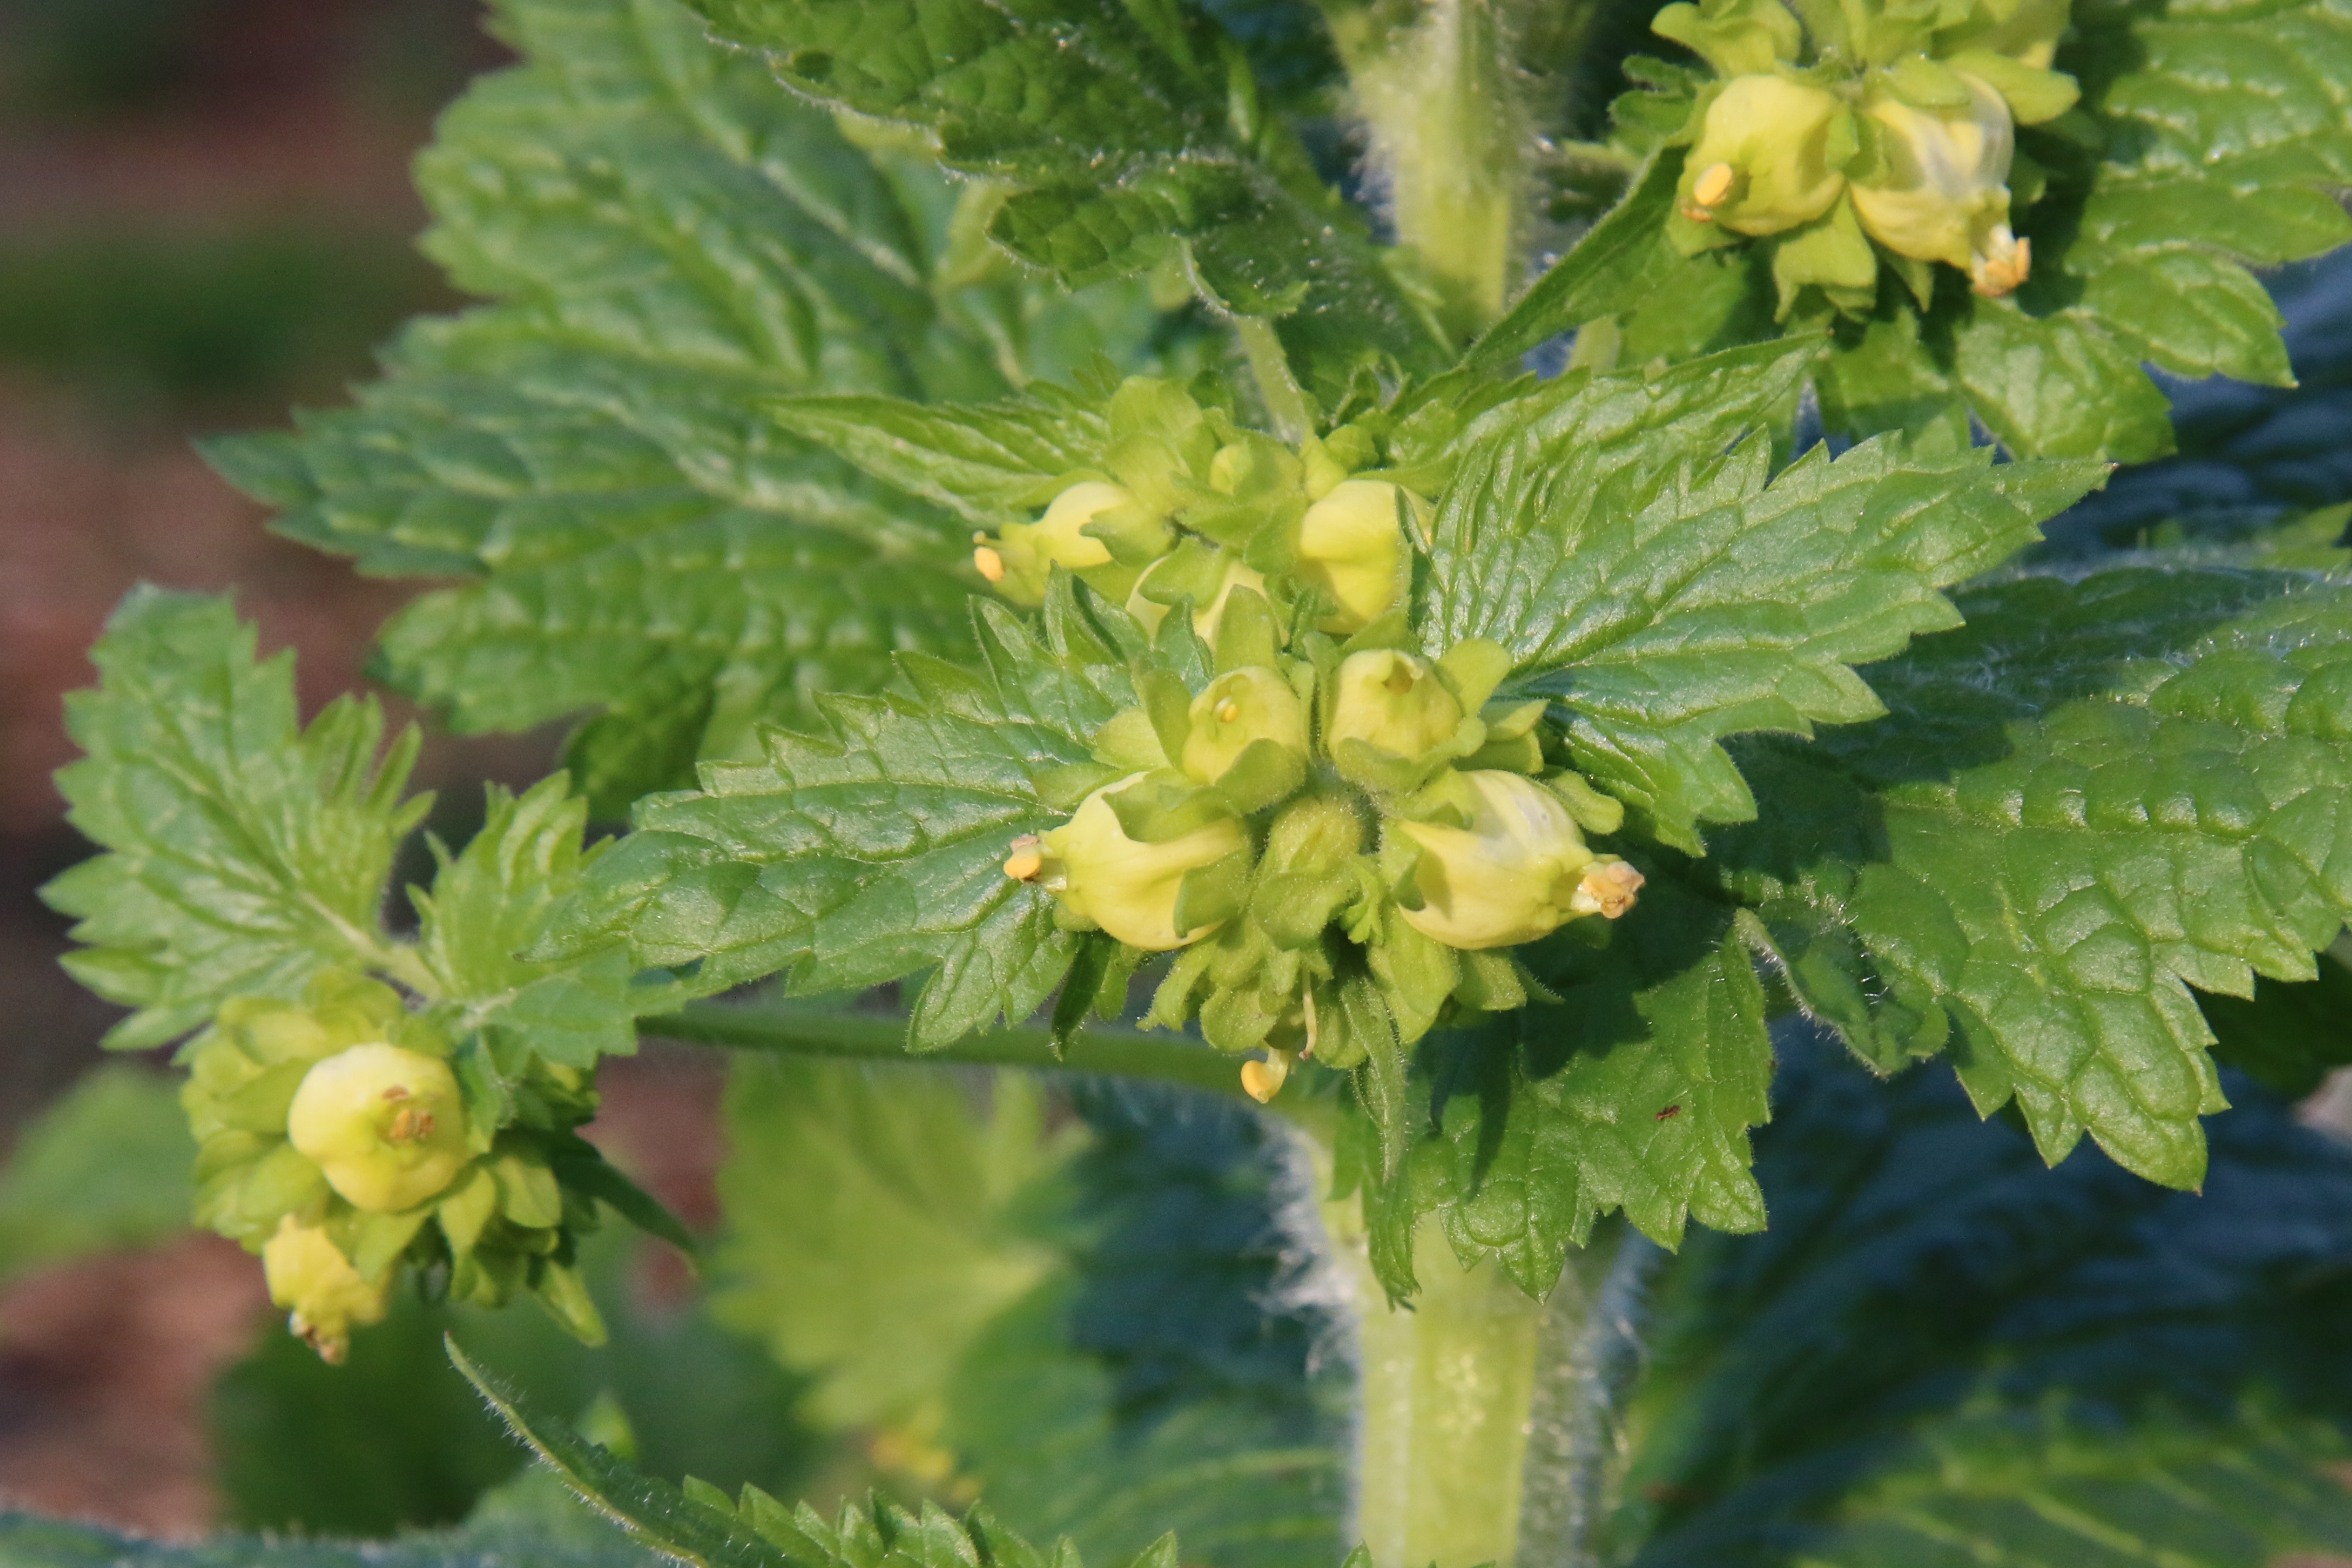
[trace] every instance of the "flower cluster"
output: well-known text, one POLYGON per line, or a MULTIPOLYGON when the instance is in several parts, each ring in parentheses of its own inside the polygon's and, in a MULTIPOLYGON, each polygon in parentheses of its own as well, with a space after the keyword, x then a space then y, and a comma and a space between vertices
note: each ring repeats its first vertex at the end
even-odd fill
POLYGON ((1228 592, 1193 679, 1164 663, 1141 674, 1141 702, 1104 725, 1093 748, 1103 777, 1059 828, 1013 842, 1005 873, 1051 892, 1065 927, 1108 933, 1133 963, 1147 954, 1181 950, 1156 992, 1148 1022, 1177 1028, 1197 1014, 1209 1042, 1230 1052, 1265 1051, 1243 1068, 1244 1084, 1262 1100, 1274 1094, 1298 1057, 1349 1069, 1388 1030, 1410 1042, 1450 1013, 1517 1009, 1541 988, 1508 951, 1589 915, 1613 920, 1632 906, 1643 879, 1630 864, 1589 847, 1583 833, 1614 831, 1623 811, 1547 753, 1543 700, 1494 700, 1510 659, 1492 643, 1465 641, 1433 659, 1423 655, 1401 611, 1387 611, 1346 639, 1278 614, 1274 596, 1250 584, 1228 592))
POLYGON ((1882 255, 1926 306, 1933 290, 1932 263, 1963 271, 1979 294, 2005 296, 2029 277, 2031 244, 2013 232, 2015 190, 2036 191, 2042 177, 2015 149, 2015 127, 2055 120, 2080 96, 2074 78, 2050 68, 2068 21, 2068 0, 1948 0, 1927 6, 1894 0, 1784 6, 1780 0, 1685 0, 1662 10, 1653 28, 1702 56, 1721 78, 1705 89, 1680 136, 1689 144, 1668 232, 1685 255, 1769 235, 1783 317, 1807 286, 1818 286, 1840 308, 1866 309, 1875 298, 1882 255))
POLYGON ((1403 520, 1420 516, 1421 500, 1398 484, 1358 474, 1375 457, 1376 441, 1361 428, 1346 424, 1295 451, 1269 436, 1236 426, 1226 409, 1202 406, 1181 385, 1150 378, 1132 378, 1120 386, 1108 408, 1108 437, 1100 467, 1063 476, 1041 517, 975 538, 974 565, 1000 594, 1024 607, 1042 603, 1052 569, 1062 567, 1154 631, 1177 602, 1190 601, 1195 632, 1212 642, 1234 591, 1248 589, 1288 612, 1307 603, 1312 623, 1338 636, 1356 632, 1402 601, 1412 559, 1403 520))
POLYGON ((262 998, 233 999, 180 1056, 191 1071, 182 1096, 198 1142, 196 1220, 262 1254, 272 1300, 289 1312, 289 1327, 331 1363, 343 1359, 352 1328, 381 1320, 403 1262, 430 1271, 451 1296, 494 1306, 528 1289, 582 1338, 601 1340, 600 1320, 573 1264, 575 1237, 594 1226, 594 1205, 560 1183, 555 1165, 579 1143, 570 1131, 593 1115, 597 1101, 586 1072, 539 1063, 513 1092, 511 1126, 468 1105, 446 1038, 388 988, 372 980, 331 972, 313 983, 303 1004, 262 998))

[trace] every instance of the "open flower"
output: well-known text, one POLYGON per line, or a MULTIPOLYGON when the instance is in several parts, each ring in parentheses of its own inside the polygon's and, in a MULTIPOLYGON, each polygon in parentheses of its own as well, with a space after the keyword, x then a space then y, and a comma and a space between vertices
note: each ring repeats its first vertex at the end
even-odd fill
POLYGON ((1268 740, 1305 759, 1307 747, 1307 724, 1305 707, 1288 682, 1274 669, 1255 665, 1230 672, 1211 683, 1191 704, 1189 728, 1181 760, 1184 771, 1197 782, 1214 785, 1240 758, 1243 752, 1255 741, 1268 740))
POLYGON ((1346 740, 1359 740, 1389 756, 1410 759, 1419 758, 1456 737, 1464 716, 1460 703, 1442 683, 1429 661, 1396 650, 1368 650, 1349 655, 1340 665, 1326 743, 1336 757, 1346 740))
POLYGON ((1148 842, 1128 837, 1108 799, 1144 778, 1138 773, 1087 795, 1068 821, 1045 834, 1016 840, 1003 869, 1009 876, 1038 884, 1055 894, 1070 915, 1097 926, 1126 945, 1149 951, 1170 951, 1211 934, 1215 923, 1183 931, 1175 921, 1185 876, 1245 849, 1250 841, 1240 821, 1223 816, 1164 841, 1148 842))
POLYGON ((1818 218, 1830 209, 1844 188, 1843 169, 1857 149, 1853 113, 1835 93, 1770 73, 1737 77, 1726 85, 1706 110, 1697 143, 1687 156, 1677 204, 1685 219, 1749 236, 1780 233, 1818 218))
POLYGON ((1853 185, 1854 204, 1866 233, 1887 249, 1914 259, 1946 262, 1968 273, 1979 293, 1999 297, 2019 287, 2031 272, 2030 242, 2015 237, 2010 226, 2011 194, 2007 186, 2015 145, 2011 113, 2001 94, 1978 78, 1953 72, 1967 89, 1968 104, 1946 110, 1918 108, 1880 87, 1864 111, 1875 130, 1876 169, 1853 185))
POLYGON ((1641 874, 1612 857, 1599 857, 1588 849, 1572 818, 1555 794, 1519 774, 1496 770, 1476 770, 1457 774, 1446 788, 1466 826, 1397 821, 1391 827, 1420 847, 1412 881, 1422 906, 1399 910, 1406 923, 1452 947, 1476 950, 1535 941, 1577 915, 1598 913, 1613 919, 1630 908, 1642 882, 1641 874))
POLYGON ((317 1165, 335 1191, 356 1207, 379 1213, 406 1209, 444 1190, 468 1160, 466 1116, 455 1078, 446 1061, 381 1041, 356 1045, 318 1063, 303 1077, 288 1113, 288 1137, 297 1150, 317 1165))
POLYGON ((322 1227, 303 1225, 289 1215, 262 1249, 265 1273, 273 1303, 289 1311, 289 1328, 331 1364, 345 1360, 352 1328, 381 1322, 387 1312, 390 1276, 373 1284, 362 1276, 322 1227))

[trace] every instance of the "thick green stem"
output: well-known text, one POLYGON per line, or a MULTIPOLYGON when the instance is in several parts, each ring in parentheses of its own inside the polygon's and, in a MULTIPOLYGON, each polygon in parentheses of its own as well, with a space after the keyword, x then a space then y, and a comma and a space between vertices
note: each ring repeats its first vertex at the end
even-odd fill
POLYGON ((1353 1202, 1326 1206, 1326 1228, 1351 1277, 1357 1303, 1361 1402, 1357 1428, 1357 1531, 1378 1568, 1468 1568, 1480 1564, 1587 1568, 1599 1563, 1623 1453, 1617 1415, 1637 1364, 1639 1305, 1656 1249, 1637 1236, 1602 1238, 1571 1262, 1545 1302, 1534 1302, 1490 1260, 1465 1270, 1434 1223, 1417 1234, 1413 1266, 1423 1289, 1404 1309, 1391 1309, 1373 1271, 1353 1202))
POLYGON ((1517 277, 1529 134, 1514 77, 1502 0, 1428 0, 1410 26, 1396 26, 1393 6, 1331 14, 1334 36, 1352 78, 1358 108, 1370 131, 1374 166, 1383 180, 1399 241, 1412 252, 1441 296, 1440 322, 1465 344, 1500 317, 1517 277))
POLYGON ((645 1019, 642 1028, 647 1035, 691 1042, 866 1060, 922 1061, 1108 1073, 1154 1080, 1229 1096, 1242 1096, 1236 1060, 1192 1043, 1156 1040, 1126 1031, 1082 1030, 1070 1039, 1065 1051, 1056 1055, 1050 1030, 1030 1026, 971 1034, 939 1051, 919 1052, 910 1049, 904 1019, 778 1003, 696 1002, 673 1014, 645 1019))

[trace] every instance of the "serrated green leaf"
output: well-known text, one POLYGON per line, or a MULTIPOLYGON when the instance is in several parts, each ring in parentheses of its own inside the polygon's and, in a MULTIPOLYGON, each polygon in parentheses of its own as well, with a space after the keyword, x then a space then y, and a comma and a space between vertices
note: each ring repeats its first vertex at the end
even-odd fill
POLYGON ((1699 821, 1745 821, 1755 807, 1718 738, 1750 728, 1810 735, 1814 722, 1850 723, 1875 716, 1880 706, 1849 665, 1888 655, 1915 634, 1952 627, 1958 618, 1938 588, 1990 568, 2037 537, 2035 528, 2104 477, 2096 465, 1992 464, 1990 453, 1908 454, 1891 438, 1867 444, 1833 461, 1820 448, 1768 482, 1769 448, 1753 439, 1727 457, 1714 457, 1806 370, 1808 350, 1783 347, 1714 355, 1651 378, 1564 378, 1482 420, 1437 513, 1426 609, 1441 643, 1490 638, 1512 653, 1520 688, 1552 695, 1578 768, 1633 808, 1649 832, 1696 853, 1699 821))
POLYGON ((437 982, 438 998, 463 1009, 455 1031, 486 1030, 495 1065, 508 1075, 521 1074, 534 1056, 562 1066, 588 1068, 603 1056, 635 1054, 634 1016, 653 998, 632 995, 626 961, 618 949, 567 965, 531 962, 518 956, 541 937, 555 909, 576 889, 583 868, 595 855, 582 852, 587 802, 571 794, 567 777, 558 773, 516 797, 497 785, 488 786, 486 821, 462 852, 442 865, 430 891, 410 890, 420 917, 416 954, 437 982))
POLYGON ((2116 571, 2074 582, 2028 576, 1962 596, 1969 624, 1869 674, 1894 716, 1875 726, 1827 737, 1809 753, 1759 747, 1745 761, 1763 805, 1758 822, 1716 846, 1728 884, 1754 899, 1792 953, 1791 977, 1829 1020, 1863 1037, 1864 1054, 1888 1067, 1950 1040, 1963 1081, 1985 1113, 2015 1097, 2047 1158, 2061 1159, 2085 1131, 2124 1166, 2158 1182, 2194 1187, 2205 1170, 2200 1116, 2223 1105, 2206 1047, 2211 1037, 2188 988, 2249 996, 2256 977, 2301 981, 2351 914, 2352 591, 2329 581, 2208 567, 2116 571))
POLYGON ((782 1364, 819 1379, 811 1397, 814 1417, 834 1426, 876 1427, 904 1422, 944 1389, 953 1370, 989 1322, 1031 1291, 1055 1263, 1055 1256, 1019 1219, 1076 1149, 1070 1136, 1046 1136, 1039 1091, 1016 1073, 994 1077, 992 1112, 983 1119, 966 1083, 940 1073, 806 1061, 744 1059, 733 1071, 726 1107, 730 1159, 719 1180, 730 1230, 713 1262, 723 1281, 711 1309, 720 1321, 761 1340, 782 1364))
POLYGON ((1443 347, 1423 316, 1387 272, 1356 214, 1318 181, 1290 132, 1258 116, 1247 66, 1206 12, 1174 4, 1146 8, 1090 0, 1051 16, 968 0, 700 0, 721 35, 768 52, 782 79, 822 101, 929 131, 948 168, 1004 180, 1017 187, 991 222, 992 238, 1072 285, 1137 273, 1181 255, 1199 286, 1221 307, 1244 315, 1277 317, 1286 346, 1309 380, 1338 389, 1359 363, 1388 354, 1412 371, 1442 369, 1443 347))
POLYGON ((569 758, 603 815, 616 816, 639 792, 684 783, 697 757, 750 755, 761 719, 811 720, 813 691, 875 689, 897 651, 961 652, 969 547, 955 518, 884 487, 775 425, 761 410, 779 395, 822 390, 982 400, 1108 350, 1127 361, 1141 355, 1155 318, 1140 284, 1081 302, 948 255, 955 191, 922 158, 864 149, 670 0, 510 0, 499 21, 527 63, 483 79, 446 117, 419 173, 436 223, 425 243, 462 286, 498 297, 499 306, 411 327, 357 408, 305 417, 295 434, 215 442, 210 454, 230 478, 283 512, 279 530, 378 571, 475 579, 423 595, 383 634, 384 674, 468 730, 521 729, 586 713, 569 758))
POLYGON ((1665 240, 1665 219, 1674 211, 1675 188, 1684 166, 1684 151, 1679 147, 1661 150, 1629 187, 1625 197, 1591 229, 1560 262, 1546 272, 1506 316, 1485 334, 1467 357, 1474 362, 1504 365, 1557 334, 1636 307, 1654 289, 1656 270, 1683 259, 1665 240))
POLYGON ((1020 399, 982 405, 929 405, 880 397, 816 396, 790 399, 773 405, 779 423, 898 488, 982 526, 1029 520, 1034 509, 1051 499, 1054 486, 1073 470, 1099 466, 1108 434, 1101 412, 1056 389, 1042 386, 1020 399))
POLYGON ((2137 368, 2137 359, 2080 312, 2032 317, 2010 300, 1977 300, 1957 330, 1950 374, 1970 397, 1970 406, 1994 435, 2020 455, 2097 455, 2126 464, 2148 461, 2174 449, 2167 400, 2137 368))
POLYGON ((1608 1540, 1619 1556, 1650 1568, 1779 1568, 1803 1563, 2083 1563, 2133 1540, 2116 1560, 2253 1568, 2337 1544, 2350 1494, 2335 1474, 2341 1423, 2352 1384, 2340 1337, 2341 1260, 2352 1254, 2352 1164, 2334 1139, 2295 1124, 2287 1105, 2250 1086, 2241 1108, 2215 1122, 2212 1180, 2200 1197, 2152 1187, 2090 1151, 2052 1172, 2008 1119, 1983 1124, 1949 1078, 1916 1072, 1885 1083, 1857 1068, 1832 1040, 1792 1021, 1777 1034, 1776 1120, 1759 1136, 1757 1173, 1773 1209, 1770 1230, 1752 1237, 1698 1236, 1661 1275, 1647 1333, 1652 1368, 1625 1418, 1636 1448, 1608 1540))
POLYGON ((635 831, 595 866, 557 934, 560 950, 577 954, 622 938, 638 967, 695 967, 689 986, 702 995, 782 971, 794 994, 859 988, 937 967, 913 1013, 915 1047, 942 1045, 998 1018, 1025 1019, 1058 981, 1073 958, 1075 936, 1055 926, 1052 895, 1003 873, 1013 838, 1051 828, 1060 817, 1038 797, 1039 774, 1087 761, 1095 730, 1133 698, 1125 660, 1097 640, 1066 579, 1036 634, 994 601, 974 601, 982 657, 973 669, 912 656, 901 662, 902 685, 884 696, 824 698, 822 733, 767 732, 765 763, 707 766, 702 790, 650 798, 635 813, 635 831))
POLYGON ((1365 1188, 1375 1265, 1393 1294, 1412 1291, 1411 1235, 1422 1215, 1435 1213, 1464 1261, 1492 1254, 1529 1294, 1545 1295, 1558 1280, 1569 1248, 1584 1244, 1597 1218, 1620 1209, 1644 1234, 1670 1249, 1681 1243, 1688 1218, 1723 1231, 1762 1228, 1765 1206, 1749 1170, 1748 1129, 1765 1121, 1771 1059, 1762 987, 1729 915, 1655 878, 1643 894, 1643 919, 1625 922, 1606 951, 1577 953, 1561 942, 1537 967, 1561 1002, 1536 1005, 1481 1030, 1433 1036, 1422 1053, 1432 1117, 1395 1180, 1365 1188))
POLYGON ((1992 1560, 2021 1568, 2066 1568, 2096 1552, 2116 1561, 2156 1561, 2188 1568, 2266 1568, 2286 1552, 2352 1550, 2352 1493, 2326 1469, 2344 1457, 2341 1438, 2325 1425, 2252 1417, 2226 1427, 2156 1419, 2125 1431, 2053 1410, 1987 1413, 1931 1428, 1916 1458, 1847 1500, 1805 1549, 1807 1563, 1838 1568, 1939 1559, 1956 1563, 1992 1560))
POLYGON ((376 912, 397 846, 431 802, 400 798, 418 744, 413 728, 379 757, 383 716, 373 700, 339 700, 304 729, 298 723, 289 653, 256 663, 254 635, 222 598, 171 594, 142 586, 124 600, 92 653, 101 685, 68 698, 68 729, 87 755, 57 775, 75 828, 107 852, 51 881, 43 897, 77 921, 72 936, 87 946, 64 960, 84 985, 137 1010, 109 1031, 105 1043, 122 1050, 160 1044, 200 1026, 230 996, 298 997, 321 968, 375 967, 387 957, 376 912))
POLYGON ((531 1410, 518 1394, 494 1382, 451 1341, 446 1345, 450 1359, 510 1428, 581 1497, 606 1513, 632 1537, 657 1552, 703 1568, 784 1568, 791 1559, 735 1517, 682 1495, 674 1486, 640 1474, 562 1424, 531 1410))

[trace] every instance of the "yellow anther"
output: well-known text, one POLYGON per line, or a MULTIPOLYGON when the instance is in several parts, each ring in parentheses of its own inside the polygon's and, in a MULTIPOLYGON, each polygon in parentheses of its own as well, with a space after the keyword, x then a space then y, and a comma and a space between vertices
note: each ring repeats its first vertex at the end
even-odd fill
POLYGON ((1008 877, 1025 882, 1033 880, 1043 871, 1044 860, 1039 839, 1034 835, 1024 835, 1014 841, 1013 852, 1003 863, 1003 872, 1008 877))
POLYGON ((1218 704, 1214 710, 1214 716, 1221 724, 1231 724, 1240 717, 1241 709, 1237 702, 1229 697, 1218 704))
POLYGON ((1698 205, 1711 209, 1722 204, 1730 193, 1736 176, 1735 169, 1727 162, 1717 162, 1701 172, 1693 188, 1693 199, 1698 205))
POLYGON ((1590 870, 1580 881, 1578 891, 1606 920, 1619 919, 1635 904, 1637 893, 1645 883, 1645 877, 1629 863, 1620 861, 1601 863, 1590 870))
POLYGON ((1255 1060, 1244 1061, 1240 1068, 1240 1079, 1244 1092, 1259 1103, 1268 1103, 1279 1091, 1287 1077, 1288 1062, 1279 1056, 1263 1061, 1255 1060))
POLYGON ((2008 233, 2005 225, 1995 233, 1992 247, 1985 254, 1972 257, 1969 270, 1975 293, 1995 298, 2009 294, 2028 280, 2031 269, 2031 239, 2016 238, 2005 246, 2000 240, 2008 233))
POLYGON ((1008 572, 1002 555, 995 549, 982 544, 973 551, 973 564, 980 575, 992 584, 1002 582, 1008 572))

